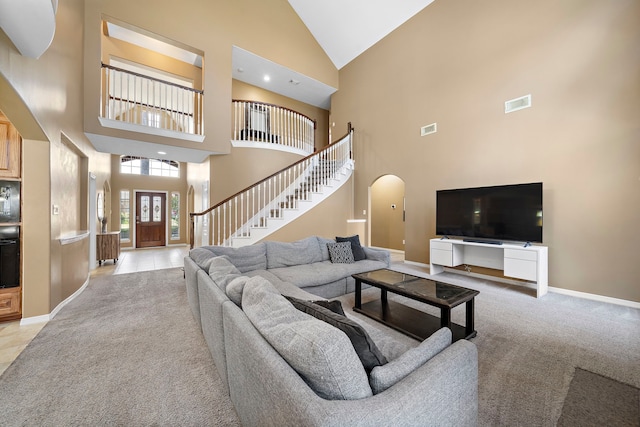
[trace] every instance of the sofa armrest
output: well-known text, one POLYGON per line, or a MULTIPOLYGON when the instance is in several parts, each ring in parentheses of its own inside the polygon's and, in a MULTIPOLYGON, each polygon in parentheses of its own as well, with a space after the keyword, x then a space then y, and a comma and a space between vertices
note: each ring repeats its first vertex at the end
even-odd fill
POLYGON ((390 264, 390 251, 383 249, 376 249, 368 247, 363 247, 367 259, 385 262, 388 267, 390 264))

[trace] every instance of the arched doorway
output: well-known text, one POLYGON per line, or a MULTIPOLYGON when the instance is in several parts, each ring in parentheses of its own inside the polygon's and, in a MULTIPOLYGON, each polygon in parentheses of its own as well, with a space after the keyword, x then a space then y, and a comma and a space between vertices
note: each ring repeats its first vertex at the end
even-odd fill
POLYGON ((383 175, 375 180, 370 188, 370 241, 371 246, 395 250, 400 251, 404 251, 405 239, 405 184, 403 180, 397 176, 393 175, 383 175))

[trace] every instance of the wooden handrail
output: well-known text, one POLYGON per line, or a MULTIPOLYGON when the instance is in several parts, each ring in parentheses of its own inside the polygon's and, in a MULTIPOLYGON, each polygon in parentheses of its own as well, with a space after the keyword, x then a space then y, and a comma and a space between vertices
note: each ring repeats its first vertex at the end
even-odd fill
MULTIPOLYGON (((334 143, 342 140, 351 134, 354 129, 349 121, 348 126, 348 132, 344 135, 336 140, 331 144, 325 147, 319 151, 311 154, 285 167, 274 173, 251 185, 239 191, 220 202, 201 212, 189 212, 190 224, 190 247, 194 248, 194 243, 195 223, 194 216, 202 216, 207 214, 238 196, 259 185, 295 166, 306 161, 312 157, 317 155, 321 155, 322 153, 331 149, 334 143)), ((352 158, 352 151, 349 152, 349 157, 352 158)))
POLYGON ((121 72, 150 80, 151 80, 182 89, 193 92, 198 93, 203 95, 205 91, 196 89, 170 82, 160 79, 149 76, 117 67, 102 63, 101 62, 102 68, 112 69, 112 70, 121 72))

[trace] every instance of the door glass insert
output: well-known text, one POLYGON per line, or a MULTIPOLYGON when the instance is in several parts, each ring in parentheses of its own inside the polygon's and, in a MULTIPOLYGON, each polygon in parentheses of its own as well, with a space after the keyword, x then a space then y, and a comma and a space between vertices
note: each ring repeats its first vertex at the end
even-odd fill
POLYGON ((148 196, 141 196, 140 201, 141 199, 141 222, 149 222, 150 218, 150 197, 148 196))
POLYGON ((160 222, 161 220, 161 197, 157 196, 153 196, 153 222, 160 222))

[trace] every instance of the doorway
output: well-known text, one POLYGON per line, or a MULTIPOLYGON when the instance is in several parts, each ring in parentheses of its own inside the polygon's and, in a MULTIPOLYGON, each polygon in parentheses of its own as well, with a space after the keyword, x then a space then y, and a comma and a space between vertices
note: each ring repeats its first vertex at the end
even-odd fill
POLYGON ((375 180, 370 189, 370 226, 371 246, 401 251, 405 251, 405 184, 403 180, 397 176, 393 175, 384 175, 375 180))
POLYGON ((166 193, 146 192, 136 192, 136 248, 157 247, 166 245, 166 193))

